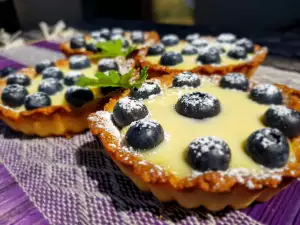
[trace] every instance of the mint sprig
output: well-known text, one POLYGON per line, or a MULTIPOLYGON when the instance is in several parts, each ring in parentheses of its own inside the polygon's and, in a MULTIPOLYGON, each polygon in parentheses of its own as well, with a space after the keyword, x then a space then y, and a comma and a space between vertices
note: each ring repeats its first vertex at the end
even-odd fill
POLYGON ((93 59, 110 58, 114 58, 119 56, 123 56, 126 57, 131 54, 131 53, 137 49, 137 46, 133 45, 129 46, 127 49, 123 49, 122 46, 122 40, 114 40, 112 41, 100 42, 96 43, 96 47, 102 50, 101 53, 93 54, 93 55, 89 57, 93 59))
POLYGON ((130 89, 131 88, 139 88, 146 79, 148 75, 147 71, 149 67, 145 66, 140 72, 140 76, 136 79, 133 79, 135 75, 133 69, 132 69, 127 73, 123 75, 121 75, 116 71, 112 70, 108 72, 104 73, 105 72, 97 72, 95 76, 97 78, 90 78, 85 76, 81 76, 76 84, 79 86, 83 86, 84 87, 88 86, 101 87, 118 87, 130 89))

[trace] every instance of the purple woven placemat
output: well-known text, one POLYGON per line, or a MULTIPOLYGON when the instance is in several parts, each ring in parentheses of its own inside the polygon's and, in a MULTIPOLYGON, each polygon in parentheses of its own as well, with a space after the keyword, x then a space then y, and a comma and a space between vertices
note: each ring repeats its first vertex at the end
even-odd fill
MULTIPOLYGON (((0 122, 0 156, 5 166, 9 169, 44 215, 54 224, 276 224, 281 225, 300 224, 300 199, 297 194, 300 190, 300 182, 295 182, 270 201, 262 204, 256 204, 244 210, 234 211, 227 210, 217 213, 212 213, 202 208, 191 210, 187 210, 180 207, 176 203, 163 204, 159 202, 150 194, 139 191, 128 178, 124 176, 104 152, 100 143, 88 132, 67 139, 60 137, 43 139, 30 137, 13 132, 0 122)), ((270 79, 274 82, 278 76, 278 83, 291 82, 291 86, 299 81, 299 75, 263 67, 255 77, 256 80, 268 81, 270 79), (286 79, 281 82, 283 72, 286 79), (273 71, 270 77, 269 71, 273 71)), ((43 42, 25 49, 15 50, 15 52, 33 51, 27 54, 53 58, 61 56, 57 51, 58 44, 43 42)), ((11 52, 0 53, 6 60, 14 58, 11 52)), ((18 57, 17 63, 25 65, 28 60, 18 57)), ((38 62, 44 58, 37 57, 29 60, 38 62)))
POLYGON ((49 223, 44 217, 38 209, 30 200, 23 190, 4 166, 4 165, 0 163, 0 224, 30 225, 48 225, 49 223))

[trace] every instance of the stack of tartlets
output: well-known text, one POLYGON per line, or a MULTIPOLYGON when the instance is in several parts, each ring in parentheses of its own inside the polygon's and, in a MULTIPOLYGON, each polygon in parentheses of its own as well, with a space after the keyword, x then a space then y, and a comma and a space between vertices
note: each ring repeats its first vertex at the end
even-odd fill
POLYGON ((73 37, 70 42, 61 45, 62 52, 70 59, 51 62, 46 60, 32 68, 28 68, 16 71, 6 67, 0 71, 1 100, 0 105, 0 118, 13 129, 29 135, 47 136, 72 134, 81 132, 90 127, 92 133, 99 137, 109 155, 120 168, 141 190, 150 191, 162 202, 175 201, 187 208, 202 206, 214 211, 230 206, 236 209, 245 208, 255 201, 266 201, 287 185, 300 176, 300 91, 279 85, 263 84, 254 84, 249 79, 255 70, 266 57, 267 49, 255 44, 247 38, 238 38, 232 34, 222 34, 215 38, 192 33, 183 40, 172 34, 160 38, 155 31, 147 32, 137 31, 125 32, 121 29, 103 29, 85 35, 73 37), (99 43, 108 43, 112 49, 115 42, 119 42, 119 50, 111 53, 109 49, 99 49, 99 43), (132 54, 123 54, 133 46, 136 51, 132 54), (148 80, 142 83, 146 78, 144 68, 148 68, 148 80))

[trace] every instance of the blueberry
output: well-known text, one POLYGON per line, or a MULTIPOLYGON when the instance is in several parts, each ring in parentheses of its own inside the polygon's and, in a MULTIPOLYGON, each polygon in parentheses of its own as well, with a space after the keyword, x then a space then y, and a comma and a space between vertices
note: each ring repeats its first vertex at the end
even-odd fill
POLYGON ((139 120, 135 122, 134 123, 128 130, 126 134, 126 139, 129 145, 135 149, 138 150, 145 150, 153 148, 160 144, 164 139, 164 131, 161 125, 153 120, 149 120, 143 119, 144 120, 139 120))
POLYGON ((216 49, 216 51, 217 51, 221 54, 226 52, 225 48, 220 45, 216 44, 211 44, 207 46, 208 49, 212 48, 210 49, 216 49))
POLYGON ((134 121, 136 121, 146 117, 149 113, 147 108, 142 101, 137 100, 127 97, 125 97, 118 101, 114 108, 113 112, 112 117, 115 123, 118 127, 124 127, 130 124, 134 121))
POLYGON ((1 98, 3 103, 11 107, 17 107, 21 106, 24 102, 25 98, 28 94, 28 92, 24 86, 17 84, 11 84, 13 85, 8 85, 3 89, 1 98))
POLYGON ((49 67, 51 67, 55 66, 55 63, 49 60, 44 60, 40 62, 41 63, 36 64, 35 69, 38 74, 43 72, 43 70, 49 67))
POLYGON ((69 58, 69 65, 70 69, 85 69, 90 67, 91 65, 91 63, 88 57, 84 55, 74 55, 69 58))
POLYGON ((16 69, 9 67, 5 67, 1 69, 0 72, 0 78, 3 78, 9 75, 10 74, 14 73, 16 70, 16 69))
POLYGON ((188 45, 184 47, 181 52, 182 55, 194 55, 198 53, 198 51, 196 47, 189 45, 188 45))
POLYGON ((230 164, 231 156, 231 152, 229 146, 222 140, 216 137, 212 136, 207 136, 203 137, 200 137, 192 141, 188 147, 186 159, 188 164, 194 169, 202 172, 211 171, 224 171, 228 169, 230 164))
POLYGON ((62 84, 56 79, 54 78, 49 78, 41 81, 38 87, 38 91, 41 92, 43 92, 49 95, 53 95, 62 90, 63 88, 62 84))
POLYGON ((228 33, 222 33, 224 34, 220 34, 217 38, 217 42, 222 43, 232 44, 233 43, 236 41, 236 36, 234 34, 228 33))
POLYGON ((124 48, 128 48, 129 47, 129 43, 128 40, 127 40, 122 36, 118 34, 114 35, 111 37, 111 40, 116 41, 117 40, 121 40, 122 42, 122 47, 124 48))
POLYGON ((115 35, 116 34, 120 35, 124 35, 124 30, 121 28, 112 28, 111 33, 111 34, 115 35))
POLYGON ((245 48, 243 47, 237 46, 235 46, 229 50, 227 54, 228 56, 229 57, 235 59, 246 59, 247 57, 247 52, 245 48))
POLYGON ((169 52, 164 53, 161 57, 160 62, 161 65, 172 66, 176 65, 183 62, 183 58, 180 54, 176 52, 171 51, 169 52))
POLYGON ((102 43, 107 41, 107 39, 102 37, 100 37, 95 39, 94 39, 93 43, 100 43, 98 42, 102 43))
POLYGON ((199 76, 193 73, 189 72, 183 72, 174 77, 173 82, 173 87, 197 87, 201 84, 199 76))
POLYGON ((100 30, 96 30, 98 31, 94 31, 90 32, 90 36, 94 39, 96 39, 101 38, 101 34, 102 34, 100 30))
POLYGON ((65 98, 70 105, 74 107, 80 107, 94 99, 94 95, 92 91, 88 88, 76 86, 73 86, 68 88, 65 94, 65 98))
POLYGON ((185 40, 190 43, 194 40, 197 39, 201 38, 200 37, 200 34, 196 33, 192 34, 190 34, 186 36, 185 40))
POLYGON ((160 87, 156 82, 148 81, 144 83, 143 83, 141 87, 139 88, 133 88, 131 92, 131 96, 136 99, 146 99, 150 97, 151 96, 159 94, 161 92, 161 88, 160 87))
POLYGON ((83 37, 81 36, 74 36, 76 37, 72 37, 70 41, 70 47, 73 49, 79 49, 83 47, 84 47, 85 43, 85 41, 83 37))
POLYGON ((173 46, 178 44, 179 42, 179 37, 177 35, 173 34, 167 34, 169 35, 164 35, 161 40, 162 43, 166 46, 173 46))
POLYGON ((246 142, 245 149, 246 153, 256 162, 266 167, 271 168, 278 168, 283 166, 287 163, 289 156, 289 144, 287 139, 282 132, 275 128, 264 128, 259 130, 252 133, 248 138, 246 142))
POLYGON ((128 48, 129 46, 130 45, 128 40, 124 39, 123 38, 122 45, 123 48, 128 48))
POLYGON ((283 100, 282 94, 280 90, 275 86, 270 84, 259 84, 255 86, 254 86, 250 92, 250 93, 249 97, 254 101, 261 104, 274 104, 278 105, 282 104, 283 100))
POLYGON ((198 48, 202 48, 208 46, 208 42, 206 40, 200 39, 196 39, 192 41, 191 44, 192 45, 198 48))
POLYGON ((101 28, 103 29, 100 29, 101 37, 107 39, 111 38, 110 37, 110 33, 109 29, 105 28, 101 28))
POLYGON ((99 52, 99 49, 97 49, 96 44, 92 43, 87 43, 85 46, 86 50, 91 52, 95 53, 99 52))
POLYGON ((224 88, 230 89, 234 89, 243 91, 247 91, 249 87, 249 82, 245 75, 244 75, 240 73, 230 73, 226 75, 220 80, 220 86, 224 88))
POLYGON ((272 106, 268 109, 264 115, 263 120, 265 125, 270 127, 279 129, 280 131, 284 133, 284 135, 290 138, 292 138, 296 137, 300 135, 300 113, 292 109, 290 109, 285 106, 280 106, 276 105, 278 106, 272 106))
POLYGON ((144 33, 141 31, 133 31, 131 34, 131 39, 134 44, 143 44, 145 41, 144 33))
POLYGON ((31 81, 29 77, 27 75, 16 73, 17 74, 12 74, 7 77, 7 83, 8 85, 13 84, 18 84, 23 86, 27 86, 30 85, 31 81))
POLYGON ((147 54, 149 56, 153 56, 160 55, 165 52, 165 49, 163 45, 161 44, 156 44, 150 47, 149 48, 147 54))
POLYGON ((118 40, 122 40, 123 41, 124 40, 124 36, 123 36, 119 34, 113 34, 112 36, 111 34, 110 40, 114 40, 112 41, 118 40))
POLYGON ((83 77, 83 74, 81 72, 77 71, 72 71, 68 72, 64 78, 64 84, 68 86, 75 85, 78 80, 82 75, 83 77))
POLYGON ((197 61, 205 65, 208 64, 220 64, 221 60, 220 53, 217 49, 213 47, 209 47, 209 48, 204 49, 201 51, 200 52, 198 58, 197 56, 197 61))
POLYGON ((44 69, 42 73, 43 79, 52 78, 58 79, 58 80, 62 79, 64 74, 63 73, 59 68, 55 67, 49 67, 45 69, 44 69))
POLYGON ((253 53, 254 51, 254 45, 252 41, 246 38, 241 38, 243 39, 239 39, 236 43, 237 46, 244 47, 248 53, 253 53))
POLYGON ((213 117, 219 114, 221 110, 221 108, 219 100, 215 97, 209 94, 200 92, 194 92, 192 93, 184 94, 184 95, 180 97, 175 106, 177 113, 190 118, 201 119, 212 117, 213 117))
POLYGON ((98 70, 101 72, 105 72, 110 70, 114 70, 119 71, 119 67, 117 63, 114 59, 106 58, 105 59, 101 59, 98 63, 98 70))
POLYGON ((26 96, 25 101, 25 107, 27 110, 31 110, 39 108, 46 107, 51 105, 51 100, 49 96, 45 93, 41 92, 36 92, 38 93, 31 94, 26 96))

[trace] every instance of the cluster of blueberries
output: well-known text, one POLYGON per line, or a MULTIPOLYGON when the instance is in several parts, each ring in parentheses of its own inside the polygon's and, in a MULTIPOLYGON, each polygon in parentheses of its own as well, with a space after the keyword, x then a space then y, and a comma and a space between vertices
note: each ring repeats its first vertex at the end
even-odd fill
MULTIPOLYGON (((69 67, 71 71, 65 74, 59 68, 55 67, 54 63, 48 60, 45 60, 35 66, 36 73, 43 77, 38 86, 38 92, 30 94, 27 89, 31 84, 32 80, 26 75, 21 73, 17 73, 14 69, 7 67, 1 70, 0 71, 0 77, 2 78, 6 77, 7 86, 3 89, 1 97, 3 104, 13 108, 19 107, 24 104, 25 108, 29 110, 50 106, 51 104, 51 100, 50 96, 54 95, 62 90, 63 90, 63 85, 67 86, 67 90, 65 96, 66 101, 73 107, 79 107, 94 99, 94 94, 89 88, 81 87, 75 85, 78 79, 83 75, 80 70, 88 68, 91 66, 91 62, 86 56, 80 55, 69 57, 69 67)), ((104 59, 99 61, 98 66, 98 71, 103 72, 110 70, 119 70, 117 62, 113 59, 104 59)), ((100 91, 106 92, 105 87, 100 91)))
POLYGON ((198 54, 197 61, 204 65, 209 64, 221 64, 221 59, 220 55, 226 52, 225 48, 222 47, 222 45, 227 44, 233 45, 227 53, 227 56, 233 59, 246 59, 248 53, 254 53, 254 45, 252 41, 246 38, 244 38, 237 40, 236 36, 232 34, 223 34, 219 35, 216 39, 217 43, 212 45, 207 40, 201 39, 199 34, 191 34, 186 36, 185 41, 189 44, 184 47, 180 53, 174 51, 170 51, 166 52, 165 47, 169 47, 177 45, 181 41, 177 35, 173 34, 166 35, 161 38, 161 43, 154 45, 148 49, 148 56, 154 56, 161 55, 160 64, 168 66, 173 66, 183 62, 183 58, 182 55, 194 55, 198 54))
MULTIPOLYGON (((124 36, 125 32, 123 29, 119 28, 114 28, 110 30, 107 28, 102 28, 102 29, 95 31, 93 31, 89 34, 92 39, 92 41, 86 41, 85 37, 84 35, 80 35, 72 37, 70 41, 70 48, 75 49, 85 48, 88 51, 90 51, 94 53, 101 52, 101 49, 100 49, 96 47, 96 43, 103 42, 110 40, 121 40, 123 48, 128 48, 130 44, 126 37, 124 36)), ((130 39, 133 44, 144 44, 145 42, 145 36, 143 31, 137 31, 139 30, 130 32, 130 39)))
MULTIPOLYGON (((300 135, 300 113, 281 105, 283 101, 281 91, 272 85, 259 84, 253 87, 249 93, 249 98, 258 103, 272 105, 265 113, 263 117, 263 122, 267 127, 254 132, 248 138, 245 145, 245 151, 253 160, 262 165, 269 168, 278 168, 283 166, 287 163, 289 156, 289 145, 287 137, 291 138, 300 135)), ((138 151, 146 151, 155 147, 161 143, 164 139, 164 131, 162 126, 158 122, 145 118, 149 113, 147 108, 141 100, 160 93, 161 89, 157 83, 148 81, 140 88, 131 92, 131 96, 122 99, 115 105, 112 116, 113 122, 120 128, 130 125, 126 135, 126 140, 129 146, 138 151)), ((187 149, 186 160, 192 168, 199 171, 218 170, 223 171, 228 169, 231 158, 231 152, 229 147, 224 140, 213 137, 200 137, 191 142, 187 149), (211 151, 206 151, 208 147, 211 151)), ((200 92, 191 92, 180 97, 175 105, 175 110, 179 114, 189 118, 201 119, 217 116, 221 110, 219 99, 209 94, 200 92)), ((243 91, 248 91, 249 87, 249 81, 244 75, 237 73, 230 73, 221 79, 219 85, 221 88, 232 89, 243 91)), ((190 72, 184 72, 174 77, 173 82, 173 88, 187 87, 192 88, 197 87, 201 85, 201 81, 197 75, 190 72)))

